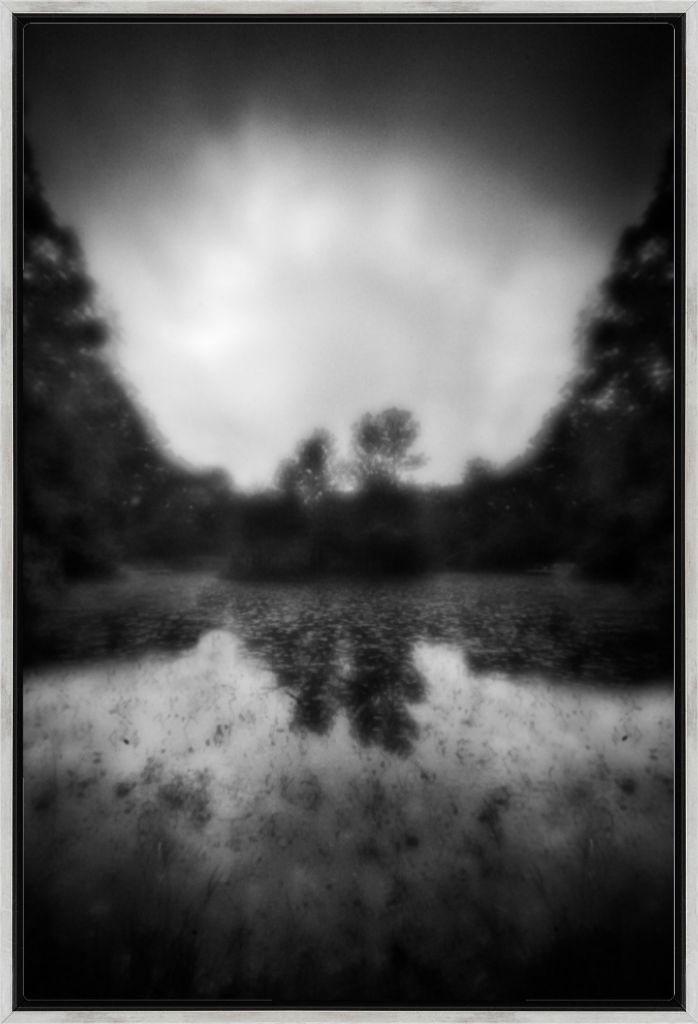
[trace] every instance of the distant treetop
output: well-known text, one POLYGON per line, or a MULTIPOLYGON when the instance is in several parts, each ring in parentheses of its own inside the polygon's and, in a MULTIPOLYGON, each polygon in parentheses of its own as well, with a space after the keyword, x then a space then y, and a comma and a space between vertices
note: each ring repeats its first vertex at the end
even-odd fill
POLYGON ((353 474, 360 485, 367 486, 383 483, 396 484, 408 473, 424 465, 426 460, 424 455, 415 453, 412 449, 419 435, 420 426, 411 412, 394 406, 377 413, 366 413, 354 424, 352 434, 352 462, 353 474))

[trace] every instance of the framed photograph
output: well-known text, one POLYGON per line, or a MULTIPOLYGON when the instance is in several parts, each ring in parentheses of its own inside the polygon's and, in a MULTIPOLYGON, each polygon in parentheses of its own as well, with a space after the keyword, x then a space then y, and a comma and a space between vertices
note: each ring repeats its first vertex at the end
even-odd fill
POLYGON ((696 1020, 695 363, 695 106, 695 8, 692 4, 2 3, 3 24, 3 913, 2 1020, 286 1020, 696 1020))

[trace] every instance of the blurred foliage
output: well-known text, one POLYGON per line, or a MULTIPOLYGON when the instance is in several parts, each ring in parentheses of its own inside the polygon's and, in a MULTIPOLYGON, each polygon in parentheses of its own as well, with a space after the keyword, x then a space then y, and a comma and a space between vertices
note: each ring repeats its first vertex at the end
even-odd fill
POLYGON ((451 497, 444 528, 451 544, 446 553, 447 562, 467 567, 520 568, 570 562, 589 575, 651 584, 670 591, 673 566, 674 426, 674 216, 672 160, 667 157, 653 198, 640 223, 623 232, 610 270, 593 308, 587 310, 579 337, 580 366, 560 405, 552 411, 525 456, 498 470, 478 459, 467 467, 459 501, 451 497))
POLYGON ((396 573, 416 571, 427 566, 419 491, 405 482, 406 473, 422 464, 424 458, 412 452, 420 427, 411 412, 390 408, 377 413, 365 413, 353 426, 352 457, 342 463, 337 457, 335 440, 327 430, 317 430, 297 445, 294 456, 281 462, 276 475, 276 491, 241 498, 241 529, 234 545, 231 566, 234 576, 301 576, 312 573, 396 573), (355 484, 352 490, 345 489, 349 480, 355 484))
POLYGON ((350 464, 350 471, 360 487, 366 489, 396 485, 404 479, 405 474, 422 466, 425 461, 424 456, 414 453, 412 449, 419 435, 419 426, 411 412, 393 406, 377 413, 366 413, 354 424, 352 432, 352 460, 350 464))
POLYGON ((335 440, 327 430, 318 429, 297 445, 295 456, 282 462, 277 471, 276 484, 286 496, 292 496, 306 506, 317 505, 336 483, 338 475, 335 452, 335 440))
MULTIPOLYGON (((296 545, 295 574, 314 569, 367 572, 415 571, 426 567, 517 571, 546 570, 565 565, 592 576, 652 586, 670 597, 673 577, 674 418, 674 209, 672 160, 668 154, 654 196, 640 222, 622 233, 610 270, 593 305, 585 312, 578 338, 579 356, 577 372, 524 455, 500 468, 478 458, 468 463, 461 486, 424 489, 407 484, 407 474, 425 462, 414 450, 420 427, 411 412, 395 408, 364 414, 353 426, 351 452, 344 475, 355 488, 337 494, 337 474, 326 471, 329 457, 336 466, 334 441, 321 431, 299 446, 295 460, 284 464, 279 477, 284 495, 294 494, 302 510, 296 525, 307 541, 296 545)), ((269 555, 271 539, 262 532, 257 541, 269 555)), ((281 560, 272 553, 271 568, 281 560)))
POLYGON ((581 566, 595 573, 634 578, 671 572, 673 537, 674 463, 674 217, 673 166, 667 157, 655 195, 641 222, 623 234, 609 275, 585 333, 582 371, 568 402, 569 431, 574 434, 573 471, 586 528, 580 529, 576 554, 581 566))
POLYGON ((56 598, 66 580, 111 572, 126 558, 183 555, 220 546, 229 529, 231 496, 228 479, 219 471, 193 472, 169 458, 123 383, 109 357, 110 324, 99 307, 95 286, 87 273, 83 253, 73 232, 60 225, 44 196, 29 145, 24 148, 24 242, 22 272, 21 411, 23 585, 26 637, 31 643, 34 617, 56 598))
POLYGON ((543 570, 566 563, 590 575, 651 585, 670 593, 673 567, 674 384, 673 166, 668 158, 651 202, 641 222, 623 232, 608 275, 579 332, 579 370, 525 454, 502 468, 477 458, 468 464, 461 485, 420 489, 408 477, 426 461, 416 450, 420 426, 410 411, 394 407, 363 414, 353 425, 349 458, 341 462, 333 435, 319 428, 302 440, 277 471, 275 489, 260 494, 236 495, 222 471, 195 471, 171 459, 118 376, 109 354, 110 325, 101 310, 76 235, 59 224, 45 199, 28 149, 25 163, 22 368, 22 486, 24 593, 27 618, 68 579, 107 572, 124 561, 154 558, 176 561, 204 554, 226 555, 233 575, 287 577, 321 573, 409 573, 429 568, 543 570))

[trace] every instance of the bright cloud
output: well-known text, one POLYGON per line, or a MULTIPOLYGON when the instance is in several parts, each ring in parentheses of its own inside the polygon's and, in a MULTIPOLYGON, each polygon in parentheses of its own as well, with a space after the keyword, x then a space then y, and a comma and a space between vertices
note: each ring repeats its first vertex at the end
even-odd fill
POLYGON ((299 438, 316 426, 326 426, 346 441, 350 424, 364 411, 395 403, 411 408, 423 426, 422 446, 430 459, 423 480, 457 481, 466 459, 476 454, 499 460, 518 454, 537 427, 572 366, 572 339, 578 310, 605 267, 608 243, 589 237, 571 215, 541 205, 513 181, 455 157, 388 147, 380 151, 357 138, 317 131, 295 136, 270 119, 255 117, 228 139, 192 146, 190 158, 170 169, 159 192, 144 178, 129 185, 128 203, 121 194, 88 221, 85 237, 90 266, 99 281, 108 282, 108 300, 118 312, 122 336, 117 357, 173 449, 193 462, 226 466, 240 486, 264 485, 299 438))

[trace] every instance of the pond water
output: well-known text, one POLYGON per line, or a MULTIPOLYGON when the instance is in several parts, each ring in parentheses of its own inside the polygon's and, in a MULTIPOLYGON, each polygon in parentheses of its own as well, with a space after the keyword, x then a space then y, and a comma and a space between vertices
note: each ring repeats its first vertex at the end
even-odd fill
POLYGON ((76 587, 46 625, 42 644, 52 660, 27 671, 24 684, 25 888, 25 994, 31 998, 219 999, 277 1005, 493 1005, 545 1000, 670 998, 673 992, 673 697, 665 628, 657 609, 622 590, 550 577, 445 576, 397 581, 328 581, 279 585, 231 583, 209 574, 133 571, 114 582, 76 587))

